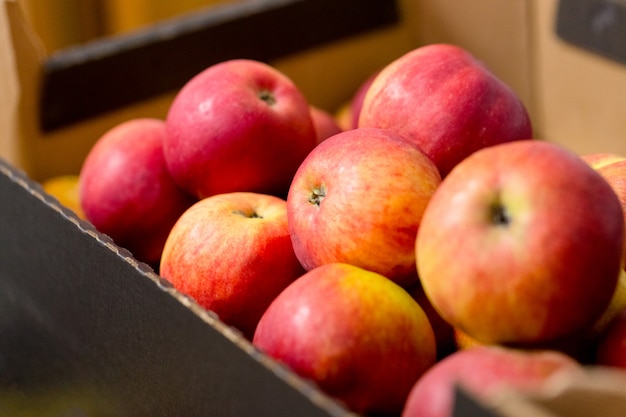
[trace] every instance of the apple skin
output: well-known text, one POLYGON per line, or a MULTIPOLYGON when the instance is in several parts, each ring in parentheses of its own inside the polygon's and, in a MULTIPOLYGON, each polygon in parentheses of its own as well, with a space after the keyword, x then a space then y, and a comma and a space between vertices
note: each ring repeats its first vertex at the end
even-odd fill
POLYGON ((376 77, 380 71, 377 71, 372 74, 366 79, 362 83, 357 89, 350 101, 350 115, 351 119, 350 124, 351 128, 355 128, 359 127, 359 121, 361 110, 362 110, 365 98, 370 87, 373 83, 376 77))
POLYGON ((352 264, 381 274, 405 287, 417 281, 414 245, 422 215, 441 180, 438 171, 430 159, 414 145, 388 130, 359 128, 342 132, 323 141, 304 160, 294 176, 287 198, 289 227, 296 254, 306 271, 327 263, 340 262, 352 264))
POLYGON ((370 87, 364 101, 359 120, 359 127, 376 127, 394 130, 415 143, 434 161, 443 177, 460 161, 478 149, 500 143, 521 139, 533 138, 531 120, 523 103, 517 94, 467 51, 457 46, 445 44, 430 44, 415 49, 396 59, 382 69, 370 87))
MULTIPOLYGON (((619 198, 622 208, 625 221, 626 221, 626 157, 621 155, 605 153, 590 154, 582 155, 583 160, 599 172, 609 183, 619 198)), ((625 240, 623 256, 624 268, 626 271, 626 242, 625 240)))
POLYGON ((308 102, 296 85, 283 73, 271 66, 254 60, 234 59, 212 65, 189 80, 176 95, 168 111, 166 122, 167 132, 164 149, 168 169, 179 185, 198 198, 229 192, 245 191, 276 195, 285 198, 293 174, 303 159, 317 143, 316 133, 310 115, 308 102))
POLYGON ((251 339, 259 319, 269 304, 285 287, 304 273, 302 268, 294 254, 287 226, 286 201, 276 196, 246 192, 234 192, 210 196, 199 201, 183 213, 172 229, 165 244, 160 266, 161 276, 171 283, 176 289, 192 298, 201 306, 216 313, 223 322, 240 330, 245 337, 251 339))
POLYGON ((453 326, 484 343, 527 344, 542 343, 583 332, 597 320, 609 305, 620 275, 624 225, 620 203, 608 183, 576 155, 561 146, 539 140, 525 140, 496 145, 478 151, 461 162, 442 182, 425 211, 416 242, 417 269, 425 292, 437 311, 453 326))
POLYGON ((432 328, 423 310, 405 290, 382 275, 348 264, 334 263, 321 266, 308 272, 290 285, 273 301, 259 322, 253 341, 254 345, 269 356, 286 365, 299 375, 314 382, 326 393, 341 401, 353 411, 360 413, 399 413, 411 388, 418 379, 436 361, 436 344, 432 328))
POLYGON ((411 390, 400 417, 452 417, 455 387, 458 384, 479 400, 488 398, 500 389, 538 390, 549 377, 558 372, 582 371, 582 366, 572 358, 560 352, 546 350, 528 351, 495 346, 474 346, 453 353, 435 364, 420 378, 411 390))
POLYGON ((613 317, 600 335, 597 344, 595 362, 598 365, 620 368, 626 370, 626 307, 613 317))
POLYGON ((334 135, 343 131, 334 116, 327 111, 316 106, 311 105, 310 110, 312 120, 316 131, 317 143, 320 143, 329 137, 334 135))
POLYGON ((136 118, 118 124, 103 134, 90 150, 83 162, 78 180, 78 196, 84 216, 101 232, 111 237, 115 243, 129 250, 137 259, 153 266, 158 265, 164 244, 171 228, 182 213, 197 200, 178 187, 168 172, 163 155, 163 143, 165 136, 165 124, 163 120, 151 118, 136 118))

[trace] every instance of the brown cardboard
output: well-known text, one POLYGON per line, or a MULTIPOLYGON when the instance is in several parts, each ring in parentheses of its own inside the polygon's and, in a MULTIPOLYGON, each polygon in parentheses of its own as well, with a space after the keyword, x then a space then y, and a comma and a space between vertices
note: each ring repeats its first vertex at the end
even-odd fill
POLYGON ((626 108, 626 65, 568 43, 557 37, 555 33, 556 14, 558 4, 556 0, 535 0, 533 4, 534 37, 533 50, 534 68, 533 73, 536 109, 536 117, 540 134, 543 138, 565 145, 579 153, 610 152, 626 155, 626 118, 624 112, 626 108))
MULTIPOLYGON (((0 154, 13 164, 25 170, 34 179, 41 180, 57 175, 78 173, 84 158, 95 141, 107 130, 117 124, 134 117, 153 117, 164 118, 176 90, 168 90, 137 102, 130 103, 50 131, 44 131, 39 123, 41 114, 54 109, 44 107, 40 109, 45 89, 45 69, 50 58, 43 53, 38 39, 25 17, 17 0, 0 0, 0 11, 9 31, 3 39, 3 61, 15 63, 15 67, 0 66, 0 86, 5 85, 12 100, 0 111, 7 119, 7 126, 18 125, 10 130, 0 146, 0 154)), ((349 98, 363 80, 380 67, 411 47, 408 29, 402 25, 383 26, 375 21, 370 23, 371 29, 367 31, 368 17, 364 12, 364 26, 345 33, 344 24, 335 17, 326 20, 335 27, 334 32, 323 25, 318 25, 317 35, 305 34, 304 38, 323 39, 300 51, 284 34, 286 48, 278 39, 263 47, 268 53, 263 56, 273 58, 271 63, 291 77, 300 87, 311 103, 332 111, 349 98), (280 55, 272 55, 272 46, 283 51, 280 55), (326 33, 336 33, 330 39, 326 33)), ((281 7, 325 7, 330 9, 340 7, 333 0, 300 2, 271 0, 267 2, 246 2, 232 6, 241 8, 242 16, 246 17, 262 4, 275 5, 280 16, 281 7)), ((109 51, 120 40, 116 38, 93 44, 80 45, 66 52, 74 58, 99 59, 92 51, 102 49, 109 51)), ((237 41, 240 57, 257 56, 255 45, 237 41)), ((168 26, 165 31, 154 28, 154 42, 167 42, 172 22, 164 22, 168 26)), ((206 54, 215 58, 226 56, 217 43, 216 48, 209 48, 206 54)), ((352 0, 346 0, 347 8, 341 10, 347 15, 361 4, 352 0)), ((68 82, 67 96, 71 97, 81 87, 68 82)), ((88 80, 89 86, 105 84, 101 78, 95 77, 88 80)), ((140 35, 140 41, 149 40, 151 28, 146 28, 147 36, 140 35)), ((62 99, 63 88, 62 84, 56 94, 62 99)), ((57 61, 64 51, 59 51, 53 56, 57 61)), ((116 91, 115 85, 106 90, 116 91)), ((123 87, 132 90, 133 84, 123 87)), ((384 2, 394 6, 395 2, 384 2)))

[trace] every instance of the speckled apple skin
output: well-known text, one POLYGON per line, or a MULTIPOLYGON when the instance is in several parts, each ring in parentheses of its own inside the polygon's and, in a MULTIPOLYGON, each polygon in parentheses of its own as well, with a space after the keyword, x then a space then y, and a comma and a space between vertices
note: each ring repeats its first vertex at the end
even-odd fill
POLYGON ((359 119, 359 127, 374 127, 390 129, 401 134, 419 146, 434 161, 443 177, 459 162, 473 152, 484 147, 513 140, 533 138, 531 121, 524 104, 516 92, 491 72, 477 59, 466 50, 455 45, 443 44, 431 44, 414 49, 384 67, 372 83, 365 97, 359 119))
POLYGON ((216 195, 200 200, 186 211, 175 224, 165 244, 160 266, 160 274, 181 292, 192 297, 201 306, 216 313, 222 321, 240 330, 244 336, 251 339, 259 319, 272 300, 290 283, 305 272, 294 254, 287 226, 286 201, 277 197, 257 193, 237 192, 216 195))
POLYGON ((335 262, 349 263, 381 274, 405 287, 417 281, 415 263, 415 240, 424 210, 441 181, 437 168, 421 150, 386 129, 358 128, 339 133, 321 143, 307 156, 294 176, 287 199, 289 224, 295 252, 305 269, 309 270, 324 264, 335 262), (322 189, 324 196, 318 204, 310 202, 316 191, 322 189))
POLYGON ((327 393, 342 401, 351 409, 357 412, 399 413, 413 384, 436 360, 436 344, 433 331, 423 310, 405 290, 383 276, 348 264, 335 263, 321 266, 308 272, 288 287, 274 300, 261 319, 252 342, 262 351, 293 369, 298 374, 313 381, 327 393))
POLYGON ((478 151, 459 164, 443 181, 426 209, 416 241, 417 268, 422 285, 432 304, 448 322, 479 341, 489 343, 539 343, 585 332, 607 308, 615 290, 621 268, 624 222, 620 203, 610 186, 600 175, 569 150, 546 141, 526 140, 497 145, 478 151), (494 219, 494 209, 505 207, 507 222, 494 219))
POLYGON ((316 133, 309 111, 309 104, 299 89, 285 74, 266 64, 254 60, 234 59, 213 65, 196 75, 183 86, 174 99, 169 109, 166 120, 167 133, 164 150, 167 166, 175 180, 190 193, 200 198, 221 193, 241 191, 257 192, 285 197, 292 177, 302 160, 317 143, 316 133))

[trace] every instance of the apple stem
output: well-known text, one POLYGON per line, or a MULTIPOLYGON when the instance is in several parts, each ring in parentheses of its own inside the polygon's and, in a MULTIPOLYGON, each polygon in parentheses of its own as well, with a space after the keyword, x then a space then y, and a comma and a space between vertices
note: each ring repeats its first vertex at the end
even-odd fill
POLYGON ((494 203, 491 208, 491 217, 493 224, 501 226, 508 226, 511 222, 511 218, 505 206, 499 203, 494 203))
POLYGON ((276 103, 276 99, 274 95, 271 91, 267 90, 261 90, 259 93, 259 98, 265 102, 270 106, 274 105, 276 103))
POLYGON ((309 197, 308 201, 312 204, 316 205, 319 207, 322 201, 326 195, 326 188, 325 184, 323 184, 318 187, 313 188, 311 195, 309 197))
POLYGON ((235 214, 243 216, 249 218, 263 218, 263 217, 259 215, 256 211, 254 211, 251 213, 247 213, 241 210, 233 210, 233 214, 235 214))

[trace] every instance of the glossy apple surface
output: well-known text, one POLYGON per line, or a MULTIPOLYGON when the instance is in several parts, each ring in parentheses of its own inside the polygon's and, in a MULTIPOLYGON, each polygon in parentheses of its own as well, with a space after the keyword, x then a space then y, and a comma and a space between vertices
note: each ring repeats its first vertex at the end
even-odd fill
POLYGON ((342 132, 327 139, 316 147, 303 162, 293 178, 287 199, 289 226, 295 252, 305 269, 309 270, 327 263, 344 262, 377 272, 402 285, 407 285, 416 281, 415 252, 415 239, 424 210, 440 182, 439 174, 432 161, 415 146, 387 130, 358 128, 342 132))
POLYGON ((435 362, 436 346, 433 331, 423 310, 406 291, 385 277, 348 264, 334 263, 311 270, 287 287, 273 302, 260 320, 253 341, 260 350, 288 366, 298 374, 315 382, 325 392, 345 403, 348 408, 360 413, 399 413, 413 384, 435 362))
POLYGON ((130 119, 114 127, 101 136, 86 156, 79 175, 78 193, 81 206, 85 216, 99 231, 110 236, 119 245, 131 251, 138 260, 154 265, 158 264, 164 244, 171 228, 178 218, 196 200, 179 188, 168 172, 163 155, 163 143, 165 136, 165 126, 163 120, 148 118, 130 119))
POLYGON ((190 296, 201 306, 218 314, 221 320, 238 329, 247 337, 251 339, 259 319, 272 300, 290 283, 304 273, 293 251, 287 225, 286 202, 278 197, 255 193, 236 192, 211 196, 199 201, 183 213, 172 229, 164 248, 160 268, 160 274, 181 292, 190 296))
POLYGON ((167 114, 166 122, 167 132, 164 149, 167 166, 175 180, 190 193, 201 199, 214 194, 238 191, 258 192, 285 197, 292 177, 303 159, 316 144, 316 133, 309 111, 309 104, 295 84, 284 74, 271 66, 257 61, 236 59, 215 64, 196 75, 183 86, 174 99, 167 114))
POLYGON ((368 90, 360 115, 359 126, 391 129, 406 137, 419 146, 434 161, 443 177, 459 162, 474 151, 494 144, 533 137, 530 118, 523 103, 517 94, 467 51, 457 46, 445 44, 429 44, 415 49, 398 58, 382 69, 368 90))
POLYGON ((452 417, 455 387, 457 384, 478 399, 486 399, 500 389, 538 390, 552 374, 561 371, 576 371, 582 369, 579 363, 567 355, 553 351, 528 351, 492 346, 475 346, 453 353, 435 364, 420 378, 411 391, 402 413, 402 417, 452 417))
POLYGON ((478 151, 464 160, 444 179, 425 211, 416 242, 418 274, 428 298, 447 321, 473 338, 486 343, 539 343, 583 332, 596 321, 609 305, 620 274, 624 226, 621 205, 608 183, 576 155, 560 146, 537 140, 526 140, 497 145, 478 151))

